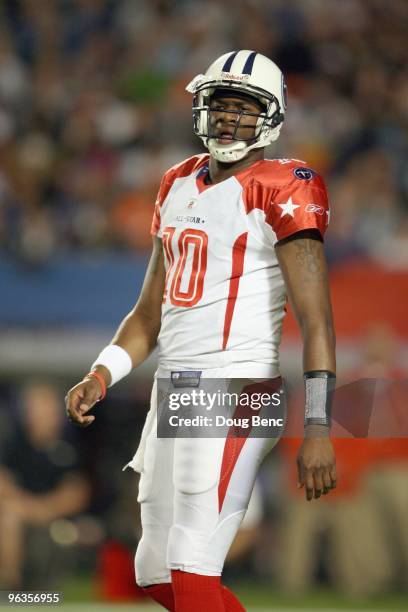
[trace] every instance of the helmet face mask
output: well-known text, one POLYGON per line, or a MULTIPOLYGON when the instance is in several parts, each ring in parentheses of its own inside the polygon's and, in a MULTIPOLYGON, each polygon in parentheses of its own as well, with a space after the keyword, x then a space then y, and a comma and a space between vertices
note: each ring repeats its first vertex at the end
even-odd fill
MULTIPOLYGON (((236 114, 235 130, 233 136, 233 140, 239 140, 246 141, 251 143, 259 138, 264 131, 268 128, 274 128, 281 121, 276 117, 280 114, 278 105, 276 100, 270 101, 266 104, 254 96, 245 96, 249 99, 252 98, 252 102, 264 107, 257 112, 253 112, 246 110, 228 110, 228 114, 236 114), (254 134, 247 138, 237 136, 238 129, 250 128, 255 129, 254 134), (256 117, 257 121, 255 125, 245 125, 241 124, 241 119, 248 117, 256 117)), ((216 108, 212 108, 211 103, 214 99, 214 94, 212 97, 204 98, 204 106, 196 106, 193 101, 193 120, 198 130, 203 123, 204 118, 199 116, 204 112, 207 122, 207 128, 204 133, 194 132, 201 137, 214 137, 213 131, 214 125, 213 115, 221 112, 216 108)), ((227 97, 234 97, 234 92, 231 92, 227 97)), ((240 98, 238 90, 236 96, 240 98)))
POLYGON ((214 62, 207 71, 206 75, 198 75, 187 87, 187 91, 194 94, 193 105, 193 125, 194 133, 199 136, 214 158, 227 163, 231 163, 243 158, 254 148, 263 148, 278 138, 286 106, 284 81, 282 73, 274 63, 263 55, 250 51, 241 51, 230 54, 226 54, 214 62), (237 116, 230 144, 221 144, 214 134, 214 126, 213 113, 217 111, 211 107, 211 100, 218 97, 245 98, 260 106, 258 114, 244 110, 228 110, 228 114, 235 112, 237 116), (239 69, 244 63, 244 71, 249 64, 251 68, 250 74, 244 73, 240 75, 234 67, 234 72, 226 72, 225 67, 231 68, 235 63, 239 69), (250 137, 244 138, 242 134, 243 128, 253 127, 253 132, 250 137), (245 123, 245 117, 257 116, 256 124, 249 125, 245 123), (241 134, 237 138, 238 130, 241 134))
MULTIPOLYGON (((241 110, 228 110, 228 114, 236 116, 233 126, 234 131, 231 136, 231 140, 238 141, 242 141, 251 144, 256 141, 259 137, 266 120, 266 117, 259 114, 241 110), (250 117, 256 117, 257 119, 256 124, 244 124, 243 121, 250 117), (244 137, 243 133, 248 134, 250 129, 251 131, 249 137, 244 137), (260 125, 258 125, 260 117, 262 120, 260 125), (240 136, 237 135, 241 132, 240 136)), ((219 130, 218 125, 221 121, 213 116, 219 114, 222 110, 210 108, 201 112, 206 112, 208 125, 206 134, 209 139, 214 138, 219 138, 218 134, 219 130)))

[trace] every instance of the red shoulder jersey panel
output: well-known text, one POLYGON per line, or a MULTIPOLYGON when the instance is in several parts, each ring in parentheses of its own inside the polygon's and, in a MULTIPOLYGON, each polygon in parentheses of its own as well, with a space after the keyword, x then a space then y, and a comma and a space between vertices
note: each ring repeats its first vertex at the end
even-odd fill
POLYGON ((160 210, 173 184, 176 179, 188 176, 197 170, 209 160, 209 154, 202 154, 193 156, 173 166, 163 175, 155 204, 155 206, 151 229, 151 234, 156 236, 160 226, 160 210))
POLYGON ((327 193, 323 178, 301 161, 285 160, 263 160, 253 165, 237 177, 243 188, 243 199, 247 213, 256 208, 265 211, 265 221, 270 225, 277 236, 278 241, 302 230, 311 229, 319 229, 322 238, 329 222, 329 207, 327 193))

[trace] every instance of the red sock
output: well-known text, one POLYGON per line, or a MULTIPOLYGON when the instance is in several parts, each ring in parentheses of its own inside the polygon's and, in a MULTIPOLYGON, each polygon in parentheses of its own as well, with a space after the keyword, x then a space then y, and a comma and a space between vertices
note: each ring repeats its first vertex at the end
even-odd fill
POLYGON ((189 573, 178 570, 172 570, 172 585, 175 603, 175 610, 178 612, 208 612, 225 612, 221 588, 220 576, 207 576, 189 573))
POLYGON ((171 612, 175 611, 174 597, 171 583, 161 583, 145 587, 143 587, 143 591, 154 600, 165 608, 171 612))
POLYGON ((226 586, 222 585, 221 590, 222 590, 222 594, 225 610, 227 612, 245 612, 245 609, 240 602, 233 592, 229 590, 226 586))

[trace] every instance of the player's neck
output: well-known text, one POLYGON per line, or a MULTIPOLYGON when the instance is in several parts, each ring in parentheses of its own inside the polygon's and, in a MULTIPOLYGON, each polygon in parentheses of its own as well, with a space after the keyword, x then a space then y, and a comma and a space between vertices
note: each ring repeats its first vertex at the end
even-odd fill
POLYGON ((218 183, 229 178, 244 169, 250 166, 254 163, 263 159, 264 159, 264 149, 253 149, 245 158, 233 163, 227 163, 221 162, 211 157, 209 161, 209 172, 212 184, 218 183))

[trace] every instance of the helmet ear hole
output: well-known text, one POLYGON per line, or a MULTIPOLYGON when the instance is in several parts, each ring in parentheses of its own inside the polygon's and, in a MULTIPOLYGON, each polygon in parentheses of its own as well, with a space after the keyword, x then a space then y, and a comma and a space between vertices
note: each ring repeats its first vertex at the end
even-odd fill
POLYGON ((272 119, 272 125, 273 127, 277 127, 279 125, 284 121, 284 117, 283 113, 278 113, 274 115, 272 119))

